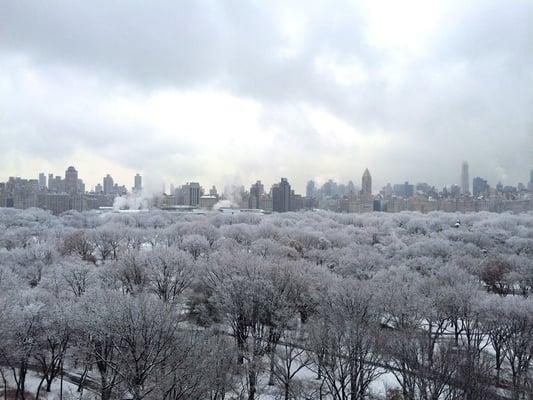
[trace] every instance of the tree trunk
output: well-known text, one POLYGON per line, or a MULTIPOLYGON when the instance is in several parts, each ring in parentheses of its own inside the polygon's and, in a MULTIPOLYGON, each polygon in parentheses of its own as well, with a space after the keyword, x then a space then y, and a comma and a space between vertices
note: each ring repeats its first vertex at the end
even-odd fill
POLYGON ((357 379, 355 375, 352 370, 350 376, 350 400, 358 400, 357 379))
POLYGON ((80 377, 80 380, 78 384, 77 392, 80 392, 80 394, 83 390, 83 385, 86 377, 88 373, 88 368, 86 364, 83 372, 80 377))
POLYGON ((45 379, 45 377, 43 377, 40 382, 37 389, 35 397, 35 400, 39 400, 39 397, 42 386, 45 379))
POLYGON ((4 387, 4 398, 7 399, 7 380, 5 376, 4 372, 0 367, 0 375, 1 375, 4 387))
POLYGON ((61 360, 60 369, 60 400, 63 400, 63 383, 64 373, 63 364, 63 360, 61 360))
POLYGON ((48 392, 48 394, 51 390, 51 385, 53 381, 54 380, 50 379, 46 378, 46 392, 48 392))
POLYGON ((270 368, 268 385, 271 386, 275 385, 274 384, 274 380, 275 360, 275 347, 276 346, 272 347, 270 355, 270 368))
POLYGON ((19 370, 19 381, 17 387, 17 391, 18 395, 16 397, 17 399, 19 394, 22 400, 25 400, 25 382, 27 370, 27 369, 24 362, 23 364, 19 370))
POLYGON ((111 398, 112 393, 112 389, 110 387, 106 387, 101 389, 101 399, 104 400, 110 400, 111 398))
POLYGON ((256 386, 256 374, 254 369, 253 368, 249 371, 248 375, 249 381, 249 389, 248 400, 255 400, 256 386))

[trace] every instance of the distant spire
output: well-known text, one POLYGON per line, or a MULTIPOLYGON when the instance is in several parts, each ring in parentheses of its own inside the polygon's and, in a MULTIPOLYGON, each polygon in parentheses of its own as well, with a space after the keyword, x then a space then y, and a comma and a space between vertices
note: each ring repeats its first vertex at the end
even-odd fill
POLYGON ((372 194, 372 179, 369 171, 368 168, 365 168, 362 178, 362 195, 365 197, 370 197, 372 194))

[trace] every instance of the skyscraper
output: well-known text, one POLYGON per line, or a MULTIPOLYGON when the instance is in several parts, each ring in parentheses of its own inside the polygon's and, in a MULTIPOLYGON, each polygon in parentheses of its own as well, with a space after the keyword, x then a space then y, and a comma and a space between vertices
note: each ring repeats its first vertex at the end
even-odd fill
POLYGON ((488 194, 489 187, 487 181, 485 180, 480 177, 475 177, 473 180, 473 196, 476 197, 482 196, 488 194))
POLYGON ((362 178, 362 189, 361 193, 363 197, 368 198, 372 197, 372 179, 369 170, 366 168, 364 171, 362 178))
POLYGON ((470 193, 469 188, 469 169, 468 164, 465 160, 462 164, 461 171, 461 194, 466 195, 470 193))
POLYGON ((306 197, 309 198, 314 198, 316 190, 315 183, 313 180, 309 180, 307 183, 306 188, 306 197))
POLYGON ((202 195, 202 190, 200 184, 196 182, 188 182, 176 190, 177 204, 181 204, 191 206, 198 206, 200 202, 200 198, 202 195))
POLYGON ((76 169, 72 166, 69 166, 65 173, 65 191, 70 194, 73 194, 78 193, 78 173, 76 169))
POLYGON ((414 194, 414 185, 410 184, 407 181, 402 184, 394 184, 393 189, 393 194, 396 196, 404 198, 409 198, 413 196, 414 194))
POLYGON ((195 182, 189 182, 191 183, 187 183, 188 189, 186 196, 188 199, 188 205, 193 206, 198 206, 200 201, 201 193, 201 188, 199 183, 195 182))
POLYGON ((291 187, 286 177, 281 179, 280 183, 273 185, 272 189, 273 211, 278 212, 286 212, 290 211, 291 187))
POLYGON ((47 182, 46 175, 44 173, 40 173, 39 176, 38 181, 39 179, 39 189, 45 189, 47 186, 47 182))
POLYGON ((260 199, 261 197, 264 193, 264 185, 260 182, 262 181, 258 181, 250 187, 250 195, 248 201, 248 207, 252 209, 256 209, 260 208, 259 203, 260 205, 260 199))
POLYGON ((353 196, 356 192, 356 188, 353 182, 350 180, 346 186, 346 194, 349 196, 353 196))
MULTIPOLYGON (((142 179, 141 175, 137 173, 134 178, 134 186, 133 191, 137 193, 141 192, 142 190, 142 179)), ((172 192, 171 190, 171 194, 173 194, 172 192)))
POLYGON ((103 191, 105 195, 108 195, 113 193, 114 189, 114 182, 112 177, 108 174, 103 179, 103 191))

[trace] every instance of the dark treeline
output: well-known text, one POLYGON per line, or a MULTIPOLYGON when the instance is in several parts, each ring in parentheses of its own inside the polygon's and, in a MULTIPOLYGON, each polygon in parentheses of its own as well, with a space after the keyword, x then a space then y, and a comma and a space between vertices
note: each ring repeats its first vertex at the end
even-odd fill
POLYGON ((324 212, 291 213, 262 216, 242 213, 230 216, 214 213, 205 216, 162 212, 114 213, 70 212, 57 217, 36 209, 24 210, 0 209, 0 370, 6 397, 8 381, 13 387, 15 398, 36 398, 40 393, 27 394, 25 383, 29 372, 42 378, 38 393, 49 392, 65 372, 81 376, 80 392, 103 399, 168 400, 191 399, 316 399, 355 400, 376 398, 436 400, 533 399, 533 309, 533 215, 416 213, 350 215, 324 212), (378 392, 384 381, 396 383, 385 392, 378 392))

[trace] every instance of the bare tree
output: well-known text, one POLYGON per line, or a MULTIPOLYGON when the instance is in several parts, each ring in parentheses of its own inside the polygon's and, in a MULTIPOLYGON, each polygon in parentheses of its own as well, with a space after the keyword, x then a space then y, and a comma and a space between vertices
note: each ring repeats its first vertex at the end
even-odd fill
POLYGON ((156 294, 159 298, 165 302, 173 302, 177 301, 179 297, 192 283, 195 276, 194 263, 193 259, 188 253, 172 248, 165 248, 161 247, 153 250, 146 256, 147 272, 149 281, 148 284, 150 291, 156 294))
POLYGON ((283 336, 274 353, 274 375, 277 382, 281 387, 284 400, 290 400, 297 399, 302 391, 301 382, 297 376, 300 372, 308 368, 312 361, 304 347, 298 342, 301 342, 301 336, 297 331, 289 330, 283 336))
POLYGON ((163 368, 172 358, 177 341, 178 326, 180 321, 180 316, 174 312, 172 306, 155 299, 143 296, 135 297, 128 296, 115 299, 113 307, 114 318, 106 328, 113 339, 112 346, 117 355, 116 362, 110 365, 119 377, 121 382, 134 400, 141 400, 147 398, 157 387, 157 381, 172 372, 172 368, 163 368), (152 373, 159 370, 158 377, 152 373))
POLYGON ((45 314, 41 320, 38 330, 37 345, 35 350, 32 355, 37 364, 42 375, 42 379, 37 389, 36 398, 38 398, 43 382, 46 381, 46 392, 50 392, 52 383, 60 373, 61 369, 72 335, 72 330, 70 326, 70 321, 71 313, 68 302, 61 304, 54 304, 45 309, 45 314))
POLYGON ((15 399, 25 399, 26 383, 26 377, 29 370, 32 356, 34 352, 38 347, 39 328, 43 317, 44 304, 29 293, 23 293, 16 297, 13 302, 9 302, 5 310, 4 320, 5 326, 2 327, 2 341, 0 345, 0 362, 9 368, 11 372, 16 385, 15 399))
POLYGON ((360 283, 355 281, 345 280, 334 285, 321 301, 318 314, 314 318, 317 328, 311 329, 309 342, 310 348, 309 356, 314 359, 315 365, 319 367, 327 385, 331 396, 336 400, 363 400, 367 395, 370 384, 379 377, 382 371, 379 367, 382 358, 381 351, 380 317, 373 304, 373 299, 372 291, 360 283))

